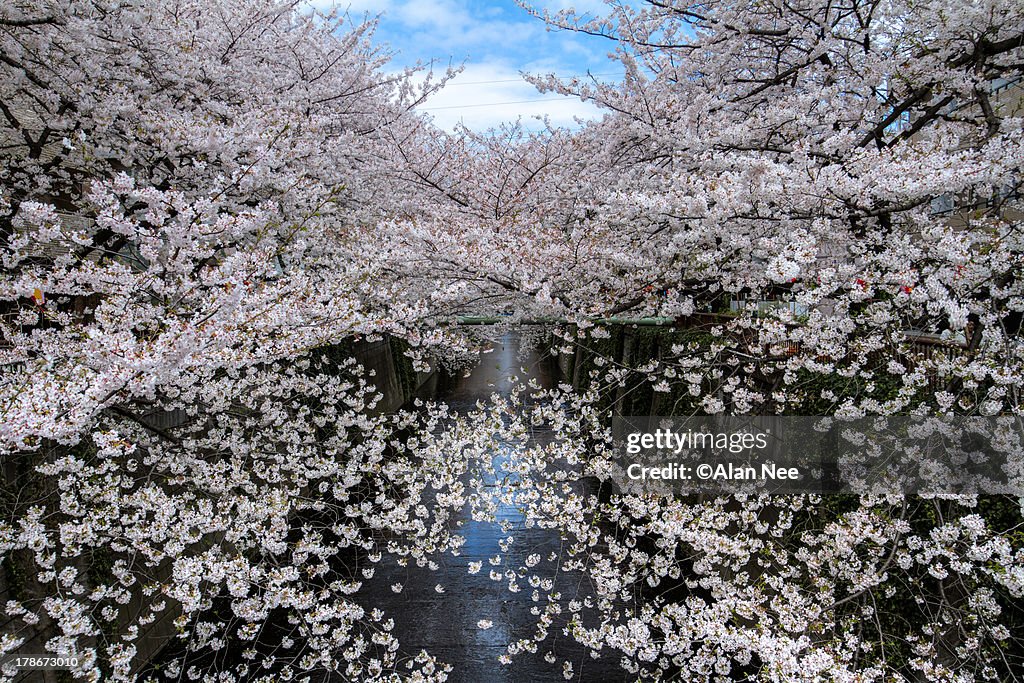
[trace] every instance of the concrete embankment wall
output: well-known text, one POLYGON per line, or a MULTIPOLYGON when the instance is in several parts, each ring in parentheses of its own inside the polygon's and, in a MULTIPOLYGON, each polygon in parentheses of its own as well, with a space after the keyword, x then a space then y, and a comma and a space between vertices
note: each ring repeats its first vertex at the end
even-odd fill
MULTIPOLYGON (((579 390, 583 390, 588 386, 592 372, 603 372, 606 368, 594 362, 599 356, 618 365, 632 367, 659 359, 671 352, 671 346, 686 337, 702 333, 698 330, 682 330, 669 326, 616 325, 608 327, 609 337, 600 339, 586 338, 572 345, 572 352, 559 352, 555 357, 561 380, 579 390)), ((602 397, 601 407, 610 409, 616 415, 634 415, 667 414, 661 411, 672 410, 676 396, 666 396, 653 391, 649 382, 642 378, 631 378, 626 384, 602 397)))
POLYGON ((401 353, 405 345, 394 339, 387 338, 374 342, 358 342, 353 345, 351 351, 353 356, 368 372, 372 371, 373 376, 369 378, 383 397, 374 410, 378 413, 385 413, 397 410, 414 396, 432 394, 438 380, 438 372, 434 370, 427 372, 418 372, 412 369, 412 362, 401 353))

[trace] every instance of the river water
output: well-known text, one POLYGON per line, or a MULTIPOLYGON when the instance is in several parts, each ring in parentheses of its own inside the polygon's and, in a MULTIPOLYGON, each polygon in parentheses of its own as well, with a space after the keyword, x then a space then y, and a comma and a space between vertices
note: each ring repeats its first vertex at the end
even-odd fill
MULTIPOLYGON (((495 581, 489 577, 491 569, 500 572, 525 566, 528 555, 559 555, 562 541, 557 531, 524 527, 524 518, 515 507, 503 505, 496 512, 497 519, 514 527, 505 533, 497 522, 474 522, 467 508, 457 519, 463 523, 458 532, 466 540, 458 557, 450 554, 432 558, 439 566, 436 571, 409 562, 405 567, 387 554, 374 566, 374 573, 352 597, 367 610, 380 609, 395 622, 394 633, 400 641, 400 661, 406 661, 424 650, 452 668, 448 680, 452 683, 537 683, 563 681, 614 683, 631 680, 612 652, 596 659, 562 632, 564 617, 550 625, 547 638, 538 644, 536 653, 517 653, 509 664, 501 664, 497 658, 506 652, 508 643, 534 636, 538 618, 531 610, 545 605, 545 590, 533 601, 533 589, 522 579, 520 592, 508 591, 507 580, 495 581), (471 561, 484 563, 477 575, 467 572, 471 561), (516 541, 505 550, 500 544, 511 534, 516 541), (490 620, 494 627, 481 630, 479 620, 490 620), (572 664, 572 675, 564 675, 566 660, 572 664), (391 589, 395 583, 404 584, 400 594, 391 589), (488 561, 501 555, 501 562, 496 567, 488 561), (544 658, 549 653, 555 654, 553 664, 544 658), (444 593, 434 590, 440 583, 444 593)), ((495 393, 508 396, 511 390, 510 374, 525 380, 533 378, 544 388, 551 388, 556 380, 550 360, 521 345, 516 335, 508 335, 495 342, 469 375, 454 380, 435 398, 464 413, 474 408, 478 401, 486 401, 495 393)), ((561 604, 591 595, 586 577, 572 572, 555 573, 553 564, 545 559, 532 570, 541 577, 554 579, 554 589, 562 594, 561 604)), ((215 652, 204 651, 187 655, 181 673, 193 666, 209 674, 240 663, 240 651, 247 643, 215 652)), ((286 637, 298 639, 294 627, 282 614, 268 622, 254 646, 262 652, 272 655, 286 637)), ((184 655, 182 642, 175 640, 142 671, 143 678, 155 673, 158 680, 168 680, 160 671, 171 661, 184 655)), ((499 465, 517 445, 497 445, 493 457, 499 465)), ((338 683, 349 680, 333 673, 311 678, 319 683, 338 683)), ((221 618, 231 618, 228 597, 217 598, 221 618)), ((350 559, 365 568, 357 552, 350 559)), ((531 438, 544 439, 543 431, 531 438)))
MULTIPOLYGON (((411 563, 404 568, 388 557, 378 563, 373 579, 365 582, 357 598, 366 608, 379 607, 396 621, 395 631, 403 653, 414 655, 423 649, 454 668, 448 679, 454 683, 526 683, 552 681, 614 682, 628 680, 628 674, 618 666, 616 657, 610 653, 596 660, 561 631, 559 621, 550 627, 547 639, 540 643, 536 654, 519 653, 506 666, 497 661, 509 642, 533 636, 537 617, 529 611, 539 603, 532 600, 532 589, 524 585, 520 592, 507 591, 506 582, 495 582, 488 577, 489 570, 522 566, 529 554, 558 552, 562 540, 555 531, 522 527, 523 516, 513 507, 499 507, 498 518, 516 525, 515 541, 505 553, 499 544, 507 536, 496 523, 473 521, 465 511, 460 534, 467 540, 460 555, 436 558, 441 567, 435 572, 411 563), (483 561, 483 570, 471 576, 466 569, 472 561, 483 561), (567 679, 562 673, 565 659, 572 663, 573 673, 567 679), (484 631, 477 626, 480 619, 493 621, 493 627, 484 631), (502 566, 492 567, 488 560, 501 554, 502 566), (553 651, 558 661, 550 664, 543 655, 553 651), (390 589, 397 582, 405 586, 398 595, 390 589), (444 586, 444 594, 434 590, 437 584, 444 586)), ((507 396, 510 386, 507 377, 513 373, 522 379, 535 378, 545 389, 555 382, 552 364, 533 350, 521 349, 518 338, 511 334, 499 340, 467 377, 457 379, 438 399, 463 412, 496 392, 507 396), (519 368, 529 371, 525 377, 519 368)), ((587 595, 587 584, 579 575, 561 574, 556 579, 556 587, 566 599, 587 595)), ((504 453, 494 453, 499 462, 504 453)))

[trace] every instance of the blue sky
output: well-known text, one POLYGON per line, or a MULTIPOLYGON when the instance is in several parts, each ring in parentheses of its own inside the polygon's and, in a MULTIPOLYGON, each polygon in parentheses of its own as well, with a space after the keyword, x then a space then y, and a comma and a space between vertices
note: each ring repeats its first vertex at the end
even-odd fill
MULTIPOLYGON (((555 125, 572 126, 575 117, 589 119, 601 116, 596 107, 571 98, 562 98, 551 93, 541 94, 519 77, 520 71, 564 76, 583 75, 590 71, 613 81, 619 67, 606 56, 613 46, 609 40, 567 32, 549 32, 542 20, 531 16, 511 0, 471 0, 463 3, 450 0, 325 0, 311 0, 319 9, 328 9, 335 4, 355 17, 382 15, 375 40, 386 42, 395 53, 392 62, 395 69, 434 59, 440 68, 464 63, 465 71, 423 106, 437 124, 449 130, 459 122, 479 131, 522 117, 527 128, 538 129, 542 124, 531 117, 546 114, 555 125)), ((580 12, 604 14, 603 0, 537 0, 532 4, 539 9, 556 10, 573 6, 580 12)))

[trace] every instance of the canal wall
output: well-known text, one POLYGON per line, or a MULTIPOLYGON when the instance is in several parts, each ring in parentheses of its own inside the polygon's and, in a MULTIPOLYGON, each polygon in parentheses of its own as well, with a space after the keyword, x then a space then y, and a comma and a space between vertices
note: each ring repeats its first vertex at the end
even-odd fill
POLYGON ((351 354, 367 371, 369 381, 373 383, 382 397, 374 410, 375 414, 394 412, 415 396, 431 395, 436 390, 439 374, 435 364, 429 372, 419 372, 414 369, 411 360, 403 354, 407 346, 402 340, 390 336, 380 340, 371 342, 365 341, 356 342, 351 345, 351 354))
MULTIPOLYGON (((608 366, 596 363, 598 357, 624 367, 636 367, 674 355, 672 347, 680 345, 705 345, 713 338, 706 326, 680 327, 669 325, 613 325, 606 328, 607 338, 577 338, 569 352, 559 351, 555 355, 560 381, 571 385, 576 391, 585 391, 592 377, 606 371, 608 366)), ((668 415, 693 412, 692 399, 678 382, 669 393, 655 392, 652 383, 640 373, 636 373, 614 391, 608 392, 599 399, 599 408, 610 410, 614 415, 668 415)), ((552 353, 567 346, 563 342, 555 339, 551 346, 552 353)))

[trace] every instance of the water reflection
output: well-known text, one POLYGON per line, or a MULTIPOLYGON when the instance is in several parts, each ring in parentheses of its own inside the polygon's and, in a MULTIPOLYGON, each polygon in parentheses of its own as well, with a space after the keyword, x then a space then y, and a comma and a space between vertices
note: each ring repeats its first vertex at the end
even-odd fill
MULTIPOLYGON (((611 654, 596 660, 561 633, 561 623, 551 625, 548 638, 539 644, 537 654, 517 654, 509 666, 497 662, 510 640, 532 637, 537 619, 529 610, 545 603, 533 601, 533 589, 522 580, 520 592, 509 592, 506 580, 498 582, 489 579, 489 571, 522 566, 529 554, 559 554, 561 541, 556 532, 522 528, 523 518, 514 507, 504 506, 497 511, 498 518, 516 526, 515 543, 504 553, 499 545, 506 536, 498 524, 474 522, 466 511, 461 532, 466 541, 461 555, 436 558, 441 567, 436 572, 410 564, 404 568, 391 559, 381 561, 372 580, 366 582, 358 598, 366 608, 379 607, 396 620, 395 633, 401 642, 403 654, 416 655, 422 648, 454 668, 448 680, 457 683, 520 683, 526 681, 563 681, 563 660, 571 660, 576 681, 624 681, 626 676, 611 654), (483 562, 483 568, 472 576, 467 570, 471 562, 483 562), (477 626, 481 619, 492 621, 493 627, 484 631, 477 626), (554 665, 543 658, 551 650, 558 658, 554 665), (502 555, 502 566, 491 566, 489 559, 502 555), (395 582, 404 584, 399 595, 390 589, 395 582), (445 588, 443 595, 434 589, 439 584, 445 588)), ((459 379, 440 398, 459 411, 467 411, 496 392, 507 396, 511 387, 508 377, 534 378, 544 387, 552 387, 555 380, 550 363, 534 351, 520 348, 519 339, 510 334, 494 344, 492 353, 485 354, 469 376, 459 379)), ((566 600, 586 592, 586 586, 579 576, 562 574, 556 584, 566 600)), ((541 576, 555 576, 546 562, 538 566, 541 576)), ((502 446, 496 457, 501 459, 511 446, 502 446)))

